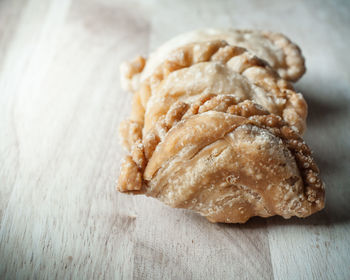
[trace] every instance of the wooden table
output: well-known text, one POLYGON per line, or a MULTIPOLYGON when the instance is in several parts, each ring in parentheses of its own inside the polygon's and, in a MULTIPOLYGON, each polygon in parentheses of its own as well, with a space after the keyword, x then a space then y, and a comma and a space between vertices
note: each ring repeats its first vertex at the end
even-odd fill
POLYGON ((60 0, 2 0, 0 4, 0 279, 19 279, 225 279, 350 279, 350 54, 350 3, 345 1, 228 1, 182 1, 60 0), (140 53, 145 54, 165 40, 179 33, 201 27, 259 28, 283 32, 300 45, 306 57, 308 72, 295 87, 304 93, 310 107, 306 139, 313 149, 327 187, 327 205, 325 210, 307 219, 255 218, 243 225, 210 224, 202 217, 188 211, 171 209, 150 198, 129 196, 118 193, 114 189, 121 157, 126 153, 119 146, 117 126, 130 113, 131 95, 121 90, 119 78, 119 63, 140 53))

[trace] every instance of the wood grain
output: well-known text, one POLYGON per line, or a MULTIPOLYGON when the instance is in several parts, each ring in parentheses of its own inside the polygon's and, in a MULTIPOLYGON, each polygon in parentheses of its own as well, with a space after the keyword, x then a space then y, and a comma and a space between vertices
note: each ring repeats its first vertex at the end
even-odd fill
POLYGON ((0 279, 243 279, 350 279, 350 208, 348 202, 350 198, 350 102, 349 47, 350 5, 344 1, 220 1, 169 1, 55 0, 51 1, 31 0, 5 0, 0 2, 0 279), (325 211, 303 220, 294 218, 287 221, 277 217, 269 219, 254 218, 244 225, 211 224, 197 215, 185 210, 171 209, 151 198, 129 196, 117 193, 114 189, 120 160, 125 153, 118 143, 117 124, 129 114, 131 96, 120 89, 119 74, 119 63, 140 53, 146 54, 165 40, 181 32, 206 26, 211 27, 262 28, 284 32, 301 46, 307 61, 308 72, 296 86, 305 96, 309 103, 309 126, 306 137, 319 163, 327 188, 327 205, 325 211))

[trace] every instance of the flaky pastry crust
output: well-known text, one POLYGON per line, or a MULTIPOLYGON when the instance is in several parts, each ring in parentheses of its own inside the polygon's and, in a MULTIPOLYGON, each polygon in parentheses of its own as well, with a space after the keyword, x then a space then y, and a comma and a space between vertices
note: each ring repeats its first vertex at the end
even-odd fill
MULTIPOLYGON (((138 91, 134 93, 132 116, 123 126, 135 123, 143 125, 143 134, 147 132, 157 121, 165 115, 172 103, 178 100, 192 100, 195 96, 205 94, 209 92, 217 95, 230 94, 236 97, 241 101, 249 99, 261 105, 271 112, 280 116, 285 120, 297 131, 302 134, 306 127, 307 105, 302 95, 293 91, 292 85, 283 79, 264 61, 258 58, 243 48, 232 46, 223 41, 210 41, 206 42, 193 43, 179 48, 172 52, 153 72, 152 76, 142 82, 138 91)), ((129 133, 121 133, 126 147, 131 146, 129 133)))
POLYGON ((154 197, 173 207, 192 209, 213 222, 243 223, 253 216, 267 217, 277 215, 287 218, 292 216, 305 217, 324 207, 324 186, 319 177, 319 171, 311 155, 310 149, 295 131, 278 116, 271 114, 262 107, 249 100, 239 102, 233 96, 208 94, 191 103, 179 101, 173 104, 164 119, 158 121, 154 128, 137 145, 139 153, 133 152, 122 165, 122 171, 118 186, 119 191, 140 193, 154 197))
POLYGON ((223 40, 231 45, 245 48, 258 57, 268 62, 271 67, 284 79, 294 82, 298 80, 306 71, 304 58, 299 47, 288 39, 284 34, 274 32, 253 30, 239 30, 230 28, 228 29, 205 29, 192 31, 187 33, 181 34, 168 41, 158 48, 147 60, 140 56, 133 60, 122 65, 122 84, 123 88, 128 90, 137 91, 140 83, 150 77, 154 71, 167 57, 171 52, 178 48, 191 43, 218 40, 223 40))
MULTIPOLYGON (((129 153, 123 162, 117 187, 119 191, 131 194, 142 194, 156 198, 172 207, 189 209, 195 211, 212 222, 243 223, 253 216, 269 217, 277 214, 287 219, 292 216, 305 217, 324 208, 324 186, 319 176, 319 170, 312 157, 311 151, 299 135, 304 132, 307 106, 302 95, 294 91, 292 85, 276 73, 283 71, 274 64, 273 68, 266 62, 245 49, 222 40, 198 41, 175 48, 153 66, 141 56, 128 64, 124 64, 124 86, 129 87, 134 93, 131 117, 119 127, 123 142, 129 153)), ((286 53, 286 49, 293 47, 276 33, 251 33, 241 30, 243 38, 263 36, 274 42, 274 47, 265 47, 272 52, 278 46, 286 53)), ((289 66, 284 68, 292 78, 292 64, 289 60, 289 66)), ((263 46, 266 42, 257 45, 263 46)))

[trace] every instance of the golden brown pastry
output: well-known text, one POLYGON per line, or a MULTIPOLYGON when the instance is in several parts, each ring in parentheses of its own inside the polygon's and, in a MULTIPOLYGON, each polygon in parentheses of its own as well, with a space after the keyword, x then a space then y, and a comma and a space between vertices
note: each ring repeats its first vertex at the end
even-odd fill
POLYGON ((305 73, 305 66, 304 59, 298 46, 293 43, 285 36, 279 33, 254 30, 238 30, 232 29, 205 29, 193 31, 179 35, 160 46, 147 60, 141 57, 136 58, 132 71, 130 71, 130 63, 123 64, 122 69, 122 84, 124 89, 138 91, 139 84, 151 76, 156 68, 167 58, 172 51, 190 43, 218 40, 223 40, 231 45, 245 48, 258 57, 268 62, 271 67, 276 70, 281 77, 289 81, 296 81, 305 73))
POLYGON ((267 216, 280 215, 286 218, 293 216, 306 217, 324 207, 324 186, 319 177, 319 171, 305 142, 280 117, 270 114, 260 106, 248 100, 238 103, 236 99, 229 95, 208 95, 190 104, 179 101, 172 105, 165 118, 155 125, 156 129, 149 133, 133 147, 131 152, 122 165, 118 188, 122 192, 140 193, 157 198, 172 207, 183 208, 194 210, 213 222, 243 223, 253 216, 267 216))
MULTIPOLYGON (((292 86, 278 75, 265 61, 258 58, 245 49, 230 45, 226 41, 213 41, 190 43, 171 52, 152 71, 151 75, 136 85, 132 112, 130 120, 123 122, 120 129, 124 144, 130 152, 123 162, 117 187, 119 191, 135 194, 143 194, 154 197, 173 207, 191 209, 204 216, 212 222, 243 223, 253 216, 267 217, 277 215, 287 218, 292 216, 305 217, 324 207, 324 186, 319 177, 319 171, 306 144, 298 134, 304 131, 307 106, 302 96, 294 92, 292 86)), ((144 69, 146 61, 140 57, 129 65, 129 74, 130 80, 144 69)))
MULTIPOLYGON (((230 94, 236 97, 240 101, 249 99, 262 106, 270 112, 281 116, 297 131, 302 134, 306 127, 305 122, 307 114, 307 105, 302 95, 294 92, 292 85, 283 79, 264 61, 258 58, 243 48, 232 46, 223 41, 207 41, 209 42, 192 43, 174 50, 153 72, 151 76, 140 84, 139 89, 134 94, 133 106, 130 120, 124 122, 121 128, 124 146, 130 149, 133 141, 129 134, 128 130, 143 129, 144 134, 148 132, 159 118, 163 118, 171 105, 177 100, 188 101, 198 96, 212 93, 217 95, 230 94)), ((137 59, 129 69, 135 69, 143 63, 137 59)))

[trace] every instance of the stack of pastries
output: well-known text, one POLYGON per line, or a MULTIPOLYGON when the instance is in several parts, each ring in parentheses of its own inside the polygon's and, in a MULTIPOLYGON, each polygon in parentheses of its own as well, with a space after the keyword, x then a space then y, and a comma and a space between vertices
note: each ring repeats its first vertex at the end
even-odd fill
POLYGON ((297 81, 305 72, 304 59, 299 48, 282 34, 269 32, 227 29, 206 29, 179 35, 160 47, 146 59, 140 56, 121 66, 122 86, 133 93, 132 116, 120 125, 120 135, 128 153, 122 163, 117 188, 121 192, 151 196, 172 207, 190 209, 205 217, 212 222, 243 223, 253 216, 268 217, 276 214, 288 219, 292 216, 305 217, 324 208, 324 185, 319 176, 319 171, 309 148, 301 137, 306 130, 307 105, 302 95, 295 92, 291 83, 297 81))

